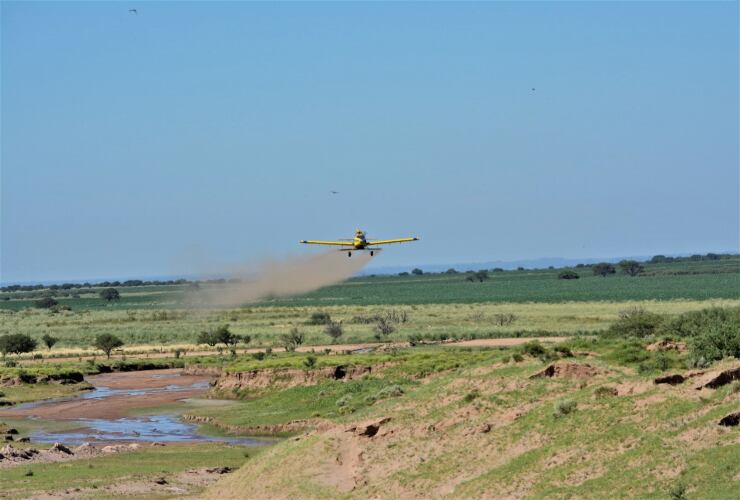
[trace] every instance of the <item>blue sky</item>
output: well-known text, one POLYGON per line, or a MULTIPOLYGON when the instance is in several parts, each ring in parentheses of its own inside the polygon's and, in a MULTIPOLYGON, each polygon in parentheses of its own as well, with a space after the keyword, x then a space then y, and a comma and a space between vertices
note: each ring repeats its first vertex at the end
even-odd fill
POLYGON ((738 2, 507 3, 2 2, 2 8, 2 193, 0 279, 4 281, 139 276, 188 273, 215 266, 312 251, 297 244, 299 239, 344 237, 360 226, 376 237, 421 236, 422 242, 387 248, 373 266, 525 259, 545 256, 588 257, 739 250, 738 2))

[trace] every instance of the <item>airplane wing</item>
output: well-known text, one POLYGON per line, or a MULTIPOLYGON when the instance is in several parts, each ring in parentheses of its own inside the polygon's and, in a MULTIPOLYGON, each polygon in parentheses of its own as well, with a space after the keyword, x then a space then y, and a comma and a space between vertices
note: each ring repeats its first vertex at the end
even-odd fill
POLYGON ((416 241, 420 239, 416 237, 410 237, 406 238, 394 239, 384 240, 368 241, 368 245, 382 245, 395 243, 399 243, 416 241))
POLYGON ((344 241, 331 241, 309 240, 301 240, 300 243, 307 244, 327 245, 342 246, 351 246, 351 243, 344 241))

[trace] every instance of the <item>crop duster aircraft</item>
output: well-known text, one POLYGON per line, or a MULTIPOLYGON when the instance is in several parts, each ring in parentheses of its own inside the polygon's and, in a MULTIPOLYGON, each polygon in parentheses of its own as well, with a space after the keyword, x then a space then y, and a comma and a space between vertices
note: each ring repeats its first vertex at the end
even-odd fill
POLYGON ((367 241, 365 233, 359 229, 355 231, 354 238, 345 240, 333 241, 311 240, 303 240, 299 243, 309 244, 336 246, 341 246, 340 251, 347 252, 348 257, 351 257, 353 251, 365 250, 369 251, 371 257, 376 252, 382 250, 376 246, 397 243, 402 243, 420 240, 418 237, 411 237, 394 239, 367 241))

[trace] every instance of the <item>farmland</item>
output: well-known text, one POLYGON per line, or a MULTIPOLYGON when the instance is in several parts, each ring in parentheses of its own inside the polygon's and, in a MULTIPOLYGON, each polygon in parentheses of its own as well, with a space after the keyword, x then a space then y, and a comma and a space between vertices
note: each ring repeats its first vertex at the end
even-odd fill
MULTIPOLYGON (((0 299, 0 334, 26 334, 39 341, 45 333, 59 340, 53 347, 19 355, 9 354, 0 369, 0 403, 7 405, 84 393, 93 388, 81 376, 166 368, 213 378, 207 396, 156 403, 118 401, 127 419, 167 412, 215 436, 270 436, 278 442, 254 451, 224 443, 147 447, 108 456, 77 451, 67 458, 0 466, 0 479, 12 496, 51 494, 169 496, 173 494, 231 498, 248 484, 250 497, 400 497, 485 496, 491 489, 510 496, 655 496, 730 498, 737 485, 736 457, 740 446, 737 430, 717 423, 737 409, 738 381, 697 392, 698 384, 739 367, 733 356, 740 330, 740 259, 729 259, 647 265, 643 276, 594 276, 589 269, 578 269, 580 280, 558 280, 559 270, 490 272, 487 281, 469 281, 463 273, 360 277, 301 296, 272 298, 234 308, 201 308, 193 297, 207 288, 234 286, 227 283, 119 286, 120 299, 107 301, 98 295, 102 287, 4 292, 0 299), (243 341, 231 347, 198 343, 200 333, 225 327, 243 341), (125 343, 107 359, 90 345, 101 334, 113 334, 125 343), (41 296, 53 296, 59 305, 49 308, 33 307, 41 296), (237 470, 219 479, 205 469, 226 467, 237 470), (333 339, 326 334, 328 323, 341 325, 341 334, 333 339), (682 383, 658 385, 653 380, 678 375, 682 383), (301 341, 285 351, 290 335, 300 335, 301 341), (507 341, 505 347, 491 344, 497 337, 507 341), (379 322, 391 328, 380 334, 379 322)), ((4 414, 0 429, 14 425, 27 436, 37 429, 69 429, 72 423, 14 419, 12 411, 4 414)))

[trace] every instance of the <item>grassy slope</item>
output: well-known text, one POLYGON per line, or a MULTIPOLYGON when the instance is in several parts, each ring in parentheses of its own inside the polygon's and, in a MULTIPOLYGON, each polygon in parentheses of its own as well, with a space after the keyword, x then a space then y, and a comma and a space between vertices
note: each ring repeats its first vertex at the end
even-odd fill
MULTIPOLYGON (((736 457, 740 454, 739 430, 717 426, 720 417, 738 408, 738 386, 696 392, 688 382, 684 387, 656 386, 630 368, 604 364, 597 358, 582 359, 600 368, 600 374, 588 380, 527 378, 543 366, 534 359, 518 364, 500 362, 500 352, 424 380, 422 384, 404 385, 407 394, 368 405, 359 403, 355 414, 343 416, 320 402, 313 403, 319 413, 338 424, 337 428, 282 442, 210 490, 210 497, 227 497, 245 484, 254 485, 254 497, 389 497, 494 496, 603 497, 667 497, 670 490, 684 484, 691 498, 731 498, 740 486, 736 457), (343 430, 349 422, 390 415, 385 433, 371 439, 356 437, 343 430), (341 477, 358 454, 362 455, 350 472, 358 481, 354 489, 333 484, 331 477, 341 477), (566 397, 579 404, 574 412, 557 419, 553 414, 554 403, 566 397), (619 385, 624 395, 595 398, 596 387, 619 385), (491 424, 490 433, 479 432, 482 424, 491 424), (626 385, 631 385, 635 394, 627 394, 626 385)), ((259 399, 236 410, 232 407, 222 409, 222 416, 252 423, 264 419, 259 399)), ((299 415, 297 410, 277 416, 287 420, 299 415)), ((270 396, 274 402, 290 394, 270 396)))

